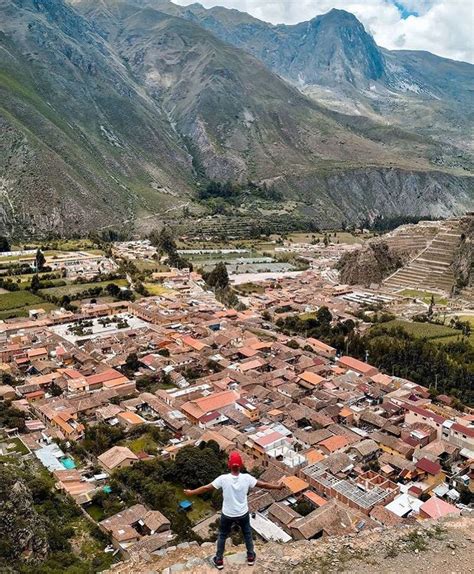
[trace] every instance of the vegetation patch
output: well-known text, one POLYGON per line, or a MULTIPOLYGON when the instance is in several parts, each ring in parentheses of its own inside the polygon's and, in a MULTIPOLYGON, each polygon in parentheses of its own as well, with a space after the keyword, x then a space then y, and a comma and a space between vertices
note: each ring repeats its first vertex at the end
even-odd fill
POLYGON ((36 306, 41 307, 43 301, 40 297, 29 292, 21 290, 0 295, 0 311, 5 311, 15 309, 15 310, 23 308, 29 306, 36 306))

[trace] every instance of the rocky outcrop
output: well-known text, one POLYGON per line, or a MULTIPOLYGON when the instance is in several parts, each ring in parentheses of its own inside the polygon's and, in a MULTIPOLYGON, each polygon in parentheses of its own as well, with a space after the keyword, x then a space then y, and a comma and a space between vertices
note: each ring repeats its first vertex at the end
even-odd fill
MULTIPOLYGON (((32 496, 27 484, 18 475, 16 471, 4 466, 0 471, 0 526, 2 550, 2 556, 10 555, 12 561, 18 561, 37 562, 45 559, 49 549, 44 521, 37 513, 34 507, 32 496)), ((6 574, 11 571, 2 569, 6 574)))
POLYGON ((368 286, 373 283, 379 283, 386 277, 403 265, 403 260, 400 254, 394 253, 386 242, 382 240, 377 240, 368 242, 359 249, 344 254, 341 258, 336 267, 340 273, 340 282, 347 284, 356 284, 368 286))
POLYGON ((453 261, 453 270, 456 282, 456 288, 461 289, 467 287, 472 287, 474 284, 474 214, 463 219, 460 227, 461 233, 461 239, 459 247, 453 261))

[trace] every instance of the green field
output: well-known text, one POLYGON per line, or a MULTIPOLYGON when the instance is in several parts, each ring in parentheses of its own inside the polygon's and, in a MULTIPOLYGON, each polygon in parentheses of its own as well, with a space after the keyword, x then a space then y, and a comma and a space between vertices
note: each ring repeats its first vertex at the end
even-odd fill
POLYGON ((6 449, 9 453, 17 453, 23 455, 28 454, 29 452, 28 448, 26 447, 20 439, 15 437, 16 438, 6 439, 5 444, 8 445, 6 449))
POLYGON ((25 317, 29 317, 29 311, 35 309, 43 309, 46 313, 54 309, 57 309, 57 306, 51 303, 42 301, 36 305, 25 306, 27 307, 16 308, 8 310, 0 311, 0 320, 4 320, 14 318, 25 317))
POLYGON ((24 308, 30 306, 35 306, 42 307, 43 301, 40 297, 29 292, 25 291, 17 291, 1 294, 0 295, 0 311, 5 311, 24 308))
MULTIPOLYGON (((386 327, 401 327, 411 335, 417 338, 425 338, 431 340, 436 343, 443 344, 462 339, 462 334, 460 330, 454 329, 448 326, 426 323, 405 321, 400 319, 396 319, 383 324, 386 327)), ((474 334, 471 334, 469 338, 470 342, 474 345, 474 334)))
POLYGON ((61 297, 67 295, 72 298, 89 289, 96 287, 102 287, 104 288, 108 285, 112 283, 117 284, 115 285, 126 287, 128 284, 125 279, 117 279, 110 281, 98 282, 78 284, 71 284, 64 286, 40 290, 40 293, 46 295, 53 295, 57 297, 61 297))

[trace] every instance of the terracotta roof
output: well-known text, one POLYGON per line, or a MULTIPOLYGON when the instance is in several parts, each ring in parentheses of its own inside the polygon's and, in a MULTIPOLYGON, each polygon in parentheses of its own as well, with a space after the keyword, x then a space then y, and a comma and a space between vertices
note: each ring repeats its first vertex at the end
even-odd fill
POLYGON ((301 492, 309 487, 309 485, 307 482, 296 476, 286 476, 282 481, 289 490, 294 494, 300 493, 301 492))
POLYGON ((328 450, 329 452, 333 452, 340 449, 349 444, 348 439, 344 436, 336 435, 320 442, 318 446, 322 446, 328 450))
POLYGON ((114 469, 125 460, 130 459, 135 461, 139 459, 129 448, 121 446, 115 446, 98 456, 98 460, 105 466, 110 469, 114 469))
POLYGON ((108 369, 104 371, 87 377, 86 376, 86 380, 89 385, 103 384, 106 382, 113 381, 118 379, 128 381, 128 380, 124 375, 117 371, 113 369, 108 369))
POLYGON ((402 522, 402 519, 397 515, 383 506, 377 505, 372 509, 370 513, 370 517, 376 520, 385 526, 394 526, 402 522))
POLYGON ((319 375, 315 373, 308 371, 306 371, 299 375, 301 379, 313 385, 317 385, 323 382, 324 382, 325 379, 319 375))
POLYGON ((128 411, 124 411, 124 412, 117 413, 117 418, 124 421, 129 424, 136 425, 146 423, 145 419, 133 412, 128 411))
POLYGON ((189 401, 181 406, 181 410, 186 414, 188 414, 197 419, 208 413, 233 404, 239 398, 239 394, 231 390, 212 394, 206 397, 201 398, 189 401))
POLYGON ((343 356, 339 359, 339 363, 351 370, 357 371, 362 374, 369 374, 374 371, 377 371, 376 367, 369 364, 348 356, 343 356))
POLYGON ((308 490, 303 493, 303 496, 313 503, 315 506, 320 507, 327 503, 328 501, 314 492, 310 490, 308 490))

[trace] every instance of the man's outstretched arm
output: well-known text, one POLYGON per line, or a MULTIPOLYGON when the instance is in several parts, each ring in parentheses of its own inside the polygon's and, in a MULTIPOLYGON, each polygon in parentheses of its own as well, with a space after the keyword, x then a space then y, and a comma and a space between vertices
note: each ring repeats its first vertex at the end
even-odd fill
POLYGON ((184 490, 184 494, 187 496, 199 495, 204 494, 204 493, 215 489, 215 488, 211 482, 210 484, 199 487, 195 489, 188 489, 184 490))
POLYGON ((283 482, 273 483, 266 482, 258 480, 257 479, 256 487, 264 489, 275 490, 280 490, 284 488, 285 488, 285 486, 283 482))

